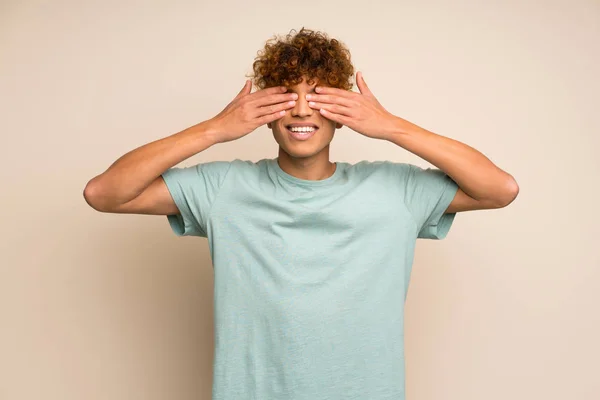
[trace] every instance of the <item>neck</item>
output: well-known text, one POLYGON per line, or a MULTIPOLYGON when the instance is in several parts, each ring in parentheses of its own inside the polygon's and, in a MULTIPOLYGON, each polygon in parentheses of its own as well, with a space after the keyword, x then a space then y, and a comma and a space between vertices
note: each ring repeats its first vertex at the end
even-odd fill
POLYGON ((332 176, 336 169, 336 164, 329 161, 329 145, 324 150, 313 156, 302 158, 298 158, 291 156, 280 147, 278 157, 278 164, 283 171, 299 179, 308 180, 323 180, 332 176))

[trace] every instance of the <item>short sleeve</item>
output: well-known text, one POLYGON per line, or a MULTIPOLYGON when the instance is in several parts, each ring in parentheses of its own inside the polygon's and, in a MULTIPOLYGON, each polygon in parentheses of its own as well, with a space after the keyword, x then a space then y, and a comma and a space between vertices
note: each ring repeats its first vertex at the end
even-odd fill
POLYGON ((210 211, 232 163, 223 161, 215 161, 182 168, 172 168, 164 172, 162 176, 171 195, 179 210, 179 214, 166 216, 174 233, 178 236, 194 236, 207 237, 207 225, 210 211))
POLYGON ((439 169, 428 168, 424 169, 418 166, 410 164, 404 164, 406 173, 404 177, 405 186, 404 195, 405 204, 416 222, 418 231, 418 238, 433 239, 440 240, 446 237, 454 220, 456 213, 444 213, 456 195, 459 186, 445 173, 439 169))

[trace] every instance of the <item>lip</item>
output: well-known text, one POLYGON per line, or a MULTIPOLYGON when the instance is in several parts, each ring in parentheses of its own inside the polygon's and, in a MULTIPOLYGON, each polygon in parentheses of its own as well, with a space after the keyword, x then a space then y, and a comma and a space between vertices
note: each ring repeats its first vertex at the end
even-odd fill
POLYGON ((306 122, 308 123, 293 123, 285 125, 286 128, 291 127, 313 127, 317 128, 319 127, 315 124, 306 122))
POLYGON ((303 141, 310 139, 319 129, 316 125, 308 124, 290 124, 285 127, 285 128, 288 133, 289 136, 296 140, 303 141), (293 132, 287 127, 293 127, 296 126, 312 126, 316 128, 313 132, 306 134, 302 134, 294 132, 293 132))

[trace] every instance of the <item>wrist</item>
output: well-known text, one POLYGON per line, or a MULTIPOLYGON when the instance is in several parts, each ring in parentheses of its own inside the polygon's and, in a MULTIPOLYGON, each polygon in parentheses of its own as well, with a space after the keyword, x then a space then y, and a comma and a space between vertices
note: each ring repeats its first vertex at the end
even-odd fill
POLYGON ((385 124, 386 127, 383 131, 384 133, 382 138, 390 142, 394 142, 400 138, 407 135, 409 130, 409 122, 399 117, 393 116, 389 121, 389 123, 385 124))
POLYGON ((200 123, 189 128, 193 135, 207 141, 207 144, 212 145, 220 143, 220 131, 217 124, 212 120, 207 120, 200 123))

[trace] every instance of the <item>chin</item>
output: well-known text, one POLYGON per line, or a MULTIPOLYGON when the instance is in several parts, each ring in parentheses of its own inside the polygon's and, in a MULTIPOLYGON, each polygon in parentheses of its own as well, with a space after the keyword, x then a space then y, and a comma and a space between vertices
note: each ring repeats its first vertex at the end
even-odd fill
POLYGON ((312 137, 311 139, 304 141, 290 141, 289 138, 283 138, 281 134, 279 135, 274 134, 275 139, 284 152, 294 158, 307 158, 312 157, 320 153, 328 147, 332 140, 333 136, 324 142, 318 137, 312 137))
POLYGON ((323 149, 311 150, 292 149, 281 146, 284 152, 288 154, 289 156, 293 158, 300 159, 309 158, 315 156, 320 153, 323 149))

